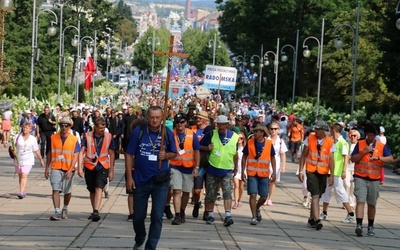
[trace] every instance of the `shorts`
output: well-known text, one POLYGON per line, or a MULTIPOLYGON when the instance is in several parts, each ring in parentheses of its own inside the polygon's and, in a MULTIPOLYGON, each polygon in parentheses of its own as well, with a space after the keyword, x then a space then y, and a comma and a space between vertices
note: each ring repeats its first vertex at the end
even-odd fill
POLYGON ((28 175, 30 172, 33 166, 32 165, 18 166, 16 163, 15 165, 15 173, 18 174, 23 173, 28 175))
POLYGON ((319 195, 320 198, 324 192, 325 192, 327 184, 327 179, 328 175, 327 174, 325 175, 320 174, 317 172, 314 173, 306 172, 307 178, 307 189, 311 194, 311 196, 314 196, 319 195))
POLYGON ((66 171, 52 169, 50 176, 50 180, 52 188, 52 190, 57 190, 65 194, 70 194, 71 192, 74 174, 74 172, 72 172, 71 178, 67 179, 65 178, 66 176, 66 171))
POLYGON ((2 122, 2 129, 3 131, 7 131, 11 130, 11 121, 9 120, 3 119, 2 122))
POLYGON ((109 172, 109 169, 105 169, 103 168, 99 171, 95 169, 91 170, 90 170, 85 167, 84 169, 85 175, 85 179, 88 191, 91 193, 95 193, 96 188, 101 188, 102 190, 106 186, 108 181, 107 180, 109 172))
POLYGON ((380 183, 378 179, 378 181, 372 181, 366 180, 359 178, 354 178, 354 186, 355 184, 354 193, 357 202, 363 203, 368 202, 366 203, 373 206, 377 206, 377 201, 379 197, 379 187, 380 183))
POLYGON ((328 203, 330 203, 331 198, 332 188, 334 189, 334 192, 336 200, 338 204, 342 204, 346 202, 349 202, 349 195, 346 191, 344 187, 343 179, 339 176, 334 176, 334 184, 331 186, 326 185, 326 189, 324 193, 321 197, 321 202, 328 203))
POLYGON ((248 195, 257 194, 261 196, 262 197, 268 197, 269 191, 269 184, 270 180, 268 177, 248 176, 247 179, 247 191, 248 195))
POLYGON ((171 169, 171 179, 170 183, 172 190, 182 190, 182 192, 188 192, 188 193, 192 191, 194 184, 193 175, 191 174, 187 174, 183 173, 176 169, 172 168, 171 169))
POLYGON ((194 187, 192 188, 197 189, 203 189, 206 178, 206 176, 207 174, 202 175, 204 176, 198 176, 194 178, 194 187))
POLYGON ((222 194, 224 200, 232 200, 233 182, 232 178, 233 174, 234 173, 229 173, 224 176, 214 176, 208 173, 207 172, 206 179, 206 194, 205 201, 208 202, 215 202, 217 199, 217 193, 219 189, 219 185, 221 184, 222 194))
POLYGON ((290 151, 294 152, 299 150, 301 143, 301 141, 289 141, 289 147, 290 151))

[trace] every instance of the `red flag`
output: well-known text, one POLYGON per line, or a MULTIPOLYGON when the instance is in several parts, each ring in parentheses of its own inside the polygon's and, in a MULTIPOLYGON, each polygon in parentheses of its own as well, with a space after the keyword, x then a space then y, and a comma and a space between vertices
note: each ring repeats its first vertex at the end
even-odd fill
POLYGON ((86 55, 85 74, 85 83, 84 88, 85 90, 89 90, 92 86, 92 77, 95 71, 96 71, 96 67, 94 63, 93 59, 87 46, 86 51, 86 55))

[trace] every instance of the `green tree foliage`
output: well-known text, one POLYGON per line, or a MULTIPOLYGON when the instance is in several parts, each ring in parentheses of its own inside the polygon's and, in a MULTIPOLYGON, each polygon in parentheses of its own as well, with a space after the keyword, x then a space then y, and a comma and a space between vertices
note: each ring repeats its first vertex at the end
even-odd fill
MULTIPOLYGON (((218 32, 215 29, 208 34, 197 29, 187 29, 183 34, 182 38, 182 42, 184 46, 185 53, 189 53, 189 60, 196 68, 198 72, 202 72, 205 68, 207 64, 212 65, 213 59, 213 52, 214 34, 218 32)), ((215 65, 224 66, 230 66, 230 61, 228 51, 226 46, 220 39, 218 33, 217 35, 215 51, 215 65)))
MULTIPOLYGON (((341 50, 337 51, 333 46, 334 40, 333 33, 334 27, 342 23, 347 23, 354 28, 356 24, 356 16, 357 2, 340 0, 304 0, 300 1, 292 0, 277 0, 273 1, 253 0, 217 0, 218 9, 223 13, 219 20, 221 37, 235 55, 243 55, 245 51, 247 55, 259 54, 260 45, 264 44, 264 50, 275 50, 276 44, 276 38, 280 38, 281 47, 286 44, 295 45, 295 38, 296 30, 300 29, 300 33, 296 95, 304 97, 315 97, 317 93, 318 71, 316 66, 318 46, 316 41, 310 39, 306 41, 313 54, 309 59, 302 56, 303 49, 302 44, 307 37, 314 36, 321 41, 321 20, 325 18, 325 26, 321 91, 321 104, 325 104, 337 110, 350 112, 352 76, 353 66, 351 46, 353 33, 352 29, 340 29, 341 37, 345 45, 341 50)), ((398 69, 399 59, 398 35, 399 31, 395 29, 395 20, 399 17, 394 17, 395 2, 389 1, 366 0, 362 2, 362 6, 359 38, 358 65, 358 73, 356 85, 356 108, 366 107, 367 113, 378 110, 394 110, 398 108, 400 89, 397 84, 400 76, 398 69)), ((288 100, 292 92, 292 84, 291 63, 280 63, 280 68, 278 86, 278 99, 288 100)), ((267 87, 263 86, 263 92, 271 93, 274 87, 269 83, 273 76, 268 68, 264 67, 264 74, 267 78, 267 87)))

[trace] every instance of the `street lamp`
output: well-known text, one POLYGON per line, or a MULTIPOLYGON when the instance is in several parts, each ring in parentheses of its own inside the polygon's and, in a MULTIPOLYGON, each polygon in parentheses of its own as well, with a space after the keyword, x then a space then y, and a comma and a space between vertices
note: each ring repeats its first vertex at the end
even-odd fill
POLYGON ((263 62, 263 43, 261 46, 261 51, 260 56, 256 55, 251 56, 250 61, 250 66, 253 67, 255 66, 254 61, 254 57, 258 58, 259 60, 259 78, 258 95, 258 105, 260 105, 261 92, 262 76, 262 69, 264 65, 263 62))
POLYGON ((293 113, 294 100, 295 98, 296 74, 297 74, 297 64, 298 48, 299 34, 299 30, 297 30, 296 41, 296 48, 293 46, 289 44, 284 45, 281 49, 281 55, 282 53, 281 59, 284 63, 285 62, 289 59, 288 58, 284 51, 285 47, 289 47, 293 49, 293 68, 292 66, 293 74, 293 78, 292 97, 292 102, 291 109, 293 113))
MULTIPOLYGON (((209 40, 208 45, 209 48, 211 48, 212 46, 213 50, 213 64, 211 65, 215 65, 216 50, 217 46, 217 36, 216 38, 217 34, 215 32, 214 34, 214 38, 213 40, 209 40)), ((221 46, 218 41, 218 48, 221 48, 221 46)))
MULTIPOLYGON (((399 14, 400 14, 399 8, 400 6, 400 0, 399 0, 396 7, 396 15, 399 14)), ((398 18, 396 22, 396 26, 400 31, 400 18, 399 19, 398 18)))
POLYGON ((0 82, 3 83, 7 83, 11 78, 12 72, 13 71, 8 68, 9 69, 4 69, 4 53, 5 33, 5 23, 4 25, 5 18, 5 14, 13 8, 13 1, 11 0, 1 0, 0 3, 0 34, 1 44, 0 65, 0 82))
POLYGON ((154 75, 154 62, 155 56, 153 52, 155 51, 155 45, 160 46, 160 38, 155 35, 155 29, 153 29, 153 33, 152 37, 148 37, 147 41, 147 45, 152 45, 152 66, 151 77, 155 76, 154 75), (157 44, 156 42, 157 40, 157 44))
POLYGON ((321 43, 316 37, 312 36, 310 36, 305 39, 303 43, 303 49, 304 49, 303 53, 304 57, 308 58, 311 54, 311 52, 305 44, 308 39, 313 39, 317 41, 318 45, 317 65, 318 70, 319 68, 318 79, 317 99, 316 108, 316 115, 317 117, 319 113, 319 109, 320 89, 321 80, 322 62, 323 47, 324 31, 324 19, 322 19, 321 39, 321 43))
POLYGON ((60 98, 61 78, 61 74, 64 56, 64 39, 65 31, 68 29, 75 29, 77 32, 77 36, 76 34, 72 40, 71 39, 71 44, 72 46, 77 48, 77 52, 78 64, 80 63, 79 45, 80 39, 80 22, 78 19, 78 27, 71 25, 65 27, 61 34, 60 51, 59 69, 58 82, 58 90, 57 99, 59 104, 61 102, 60 98))
POLYGON ((274 68, 275 78, 274 97, 274 106, 276 109, 277 95, 277 84, 278 80, 279 58, 279 37, 277 40, 277 45, 276 52, 271 51, 267 51, 264 55, 264 60, 265 60, 264 64, 267 66, 269 65, 268 54, 270 54, 274 55, 274 68))
POLYGON ((346 27, 350 28, 353 32, 352 57, 353 55, 353 71, 352 86, 352 90, 351 111, 351 119, 353 118, 355 99, 355 86, 356 84, 357 66, 358 42, 359 36, 359 29, 360 13, 361 5, 359 0, 358 4, 357 15, 356 24, 356 28, 353 28, 351 25, 347 24, 340 24, 334 28, 334 36, 336 39, 334 43, 335 48, 337 49, 341 49, 343 44, 342 40, 340 40, 340 35, 336 33, 337 29, 341 27, 346 27))
MULTIPOLYGON (((85 40, 88 40, 90 45, 93 46, 94 50, 90 50, 91 53, 93 53, 94 63, 96 65, 98 64, 96 63, 97 55, 96 57, 97 49, 96 42, 97 38, 97 34, 95 30, 94 39, 92 37, 88 36, 84 36, 80 39, 79 46, 79 55, 82 55, 82 45, 85 40)), ((77 81, 76 83, 76 100, 78 103, 79 99, 79 85, 77 81)), ((95 100, 93 99, 94 95, 94 84, 92 84, 92 100, 95 100)), ((85 60, 87 59, 85 56, 85 60)))
POLYGON ((36 17, 36 0, 34 0, 33 7, 33 12, 32 31, 32 35, 31 56, 31 61, 30 82, 30 92, 29 105, 31 110, 33 107, 33 93, 34 69, 35 57, 37 62, 38 61, 39 61, 40 54, 40 50, 38 47, 38 38, 39 20, 39 16, 44 13, 48 12, 53 14, 55 18, 55 21, 51 22, 51 26, 47 29, 47 32, 49 36, 55 36, 57 32, 57 29, 52 25, 56 25, 58 24, 58 20, 57 16, 53 11, 46 9, 40 10, 36 17))
MULTIPOLYGON (((245 67, 247 66, 246 59, 246 52, 244 52, 244 56, 239 55, 233 58, 235 62, 235 64, 237 64, 241 62, 243 66, 242 70, 240 70, 240 69, 239 67, 238 73, 241 72, 243 72, 241 76, 242 78, 245 71, 245 67)), ((245 84, 243 80, 242 81, 242 95, 244 95, 244 84, 245 84)))

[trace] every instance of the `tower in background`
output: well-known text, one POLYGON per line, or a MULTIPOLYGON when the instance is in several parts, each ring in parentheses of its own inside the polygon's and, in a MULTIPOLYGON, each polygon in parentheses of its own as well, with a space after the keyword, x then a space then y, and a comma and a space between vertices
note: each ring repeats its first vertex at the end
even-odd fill
POLYGON ((191 0, 186 0, 185 13, 185 18, 188 19, 191 17, 191 0))

